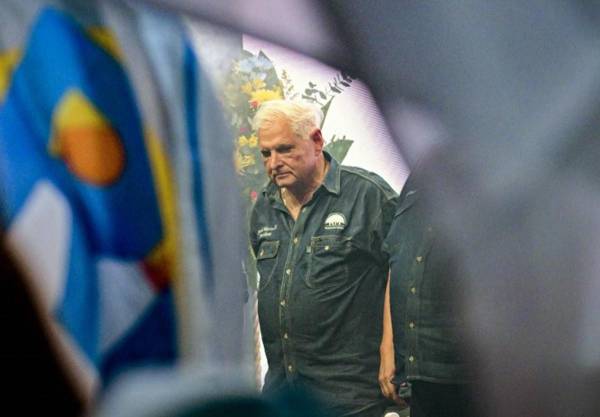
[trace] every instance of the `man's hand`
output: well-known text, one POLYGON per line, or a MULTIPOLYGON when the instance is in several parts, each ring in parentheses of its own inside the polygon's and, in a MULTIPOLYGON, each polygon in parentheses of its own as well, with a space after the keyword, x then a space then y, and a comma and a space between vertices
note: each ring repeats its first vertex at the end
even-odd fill
POLYGON ((386 342, 384 338, 380 347, 380 356, 379 383, 382 394, 387 398, 395 402, 399 406, 403 408, 408 407, 408 405, 398 394, 397 387, 392 381, 395 374, 395 366, 393 342, 386 342))
POLYGON ((385 397, 396 402, 399 398, 396 391, 396 387, 392 382, 395 372, 394 351, 393 342, 383 340, 380 349, 380 354, 379 383, 382 393, 385 397))
POLYGON ((390 304, 390 275, 388 275, 384 301, 383 322, 383 332, 380 347, 380 356, 379 383, 382 394, 387 398, 394 401, 401 406, 406 406, 406 403, 398 396, 396 386, 391 382, 395 374, 395 365, 394 348, 393 333, 390 304))

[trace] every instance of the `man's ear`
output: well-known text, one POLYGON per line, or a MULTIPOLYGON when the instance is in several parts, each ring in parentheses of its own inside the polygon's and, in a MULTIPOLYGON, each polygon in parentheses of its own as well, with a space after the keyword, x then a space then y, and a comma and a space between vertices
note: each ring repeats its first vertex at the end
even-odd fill
POLYGON ((324 145, 324 141, 321 130, 317 128, 316 129, 312 131, 309 137, 315 144, 316 148, 314 149, 320 153, 321 152, 322 152, 324 145))

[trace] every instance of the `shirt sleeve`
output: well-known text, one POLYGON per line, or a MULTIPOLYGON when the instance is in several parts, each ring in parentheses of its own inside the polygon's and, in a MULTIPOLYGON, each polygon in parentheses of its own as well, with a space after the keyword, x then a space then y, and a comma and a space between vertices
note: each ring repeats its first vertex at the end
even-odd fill
POLYGON ((258 244, 258 237, 256 232, 257 214, 257 210, 255 205, 252 209, 250 217, 250 221, 248 226, 248 230, 249 242, 253 257, 256 257, 257 248, 258 244))

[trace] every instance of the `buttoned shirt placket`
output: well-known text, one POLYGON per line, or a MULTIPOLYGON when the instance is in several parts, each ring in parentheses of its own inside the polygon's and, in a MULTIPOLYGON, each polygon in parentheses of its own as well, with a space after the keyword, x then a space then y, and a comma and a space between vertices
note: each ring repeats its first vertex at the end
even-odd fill
POLYGON ((306 244, 302 239, 304 228, 309 212, 309 206, 316 197, 316 192, 311 201, 301 209, 297 219, 294 221, 291 215, 282 202, 278 201, 277 207, 285 218, 285 223, 289 234, 287 255, 283 271, 282 284, 280 288, 279 303, 279 311, 280 333, 283 356, 283 362, 288 382, 294 385, 294 377, 297 370, 295 361, 293 333, 289 311, 290 294, 295 271, 294 267, 301 258, 305 250, 306 244))
POLYGON ((418 374, 418 359, 416 353, 418 350, 418 332, 416 328, 419 309, 419 293, 421 289, 419 287, 420 279, 423 275, 424 266, 421 255, 417 255, 413 262, 413 272, 411 275, 412 279, 409 285, 409 291, 406 310, 407 318, 406 322, 407 348, 407 354, 406 358, 408 362, 407 367, 407 375, 413 375, 418 374))
POLYGON ((416 353, 420 351, 419 344, 420 322, 419 324, 420 300, 422 287, 425 270, 425 258, 427 254, 427 245, 431 238, 433 230, 431 226, 428 226, 425 235, 413 260, 413 270, 411 282, 409 283, 406 313, 407 314, 406 327, 405 331, 407 342, 407 354, 406 358, 408 362, 407 371, 407 375, 419 375, 419 359, 416 353))

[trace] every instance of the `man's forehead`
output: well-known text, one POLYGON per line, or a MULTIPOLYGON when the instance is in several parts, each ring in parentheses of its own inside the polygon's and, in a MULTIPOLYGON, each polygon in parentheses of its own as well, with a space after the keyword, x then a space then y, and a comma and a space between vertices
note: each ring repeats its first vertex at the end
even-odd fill
POLYGON ((277 146, 286 143, 293 144, 299 139, 287 124, 281 124, 274 123, 270 124, 264 124, 257 132, 260 147, 269 146, 277 146))
POLYGON ((258 131, 259 133, 263 131, 270 131, 287 130, 291 130, 290 126, 290 122, 284 118, 279 117, 271 119, 264 120, 261 125, 258 131))

